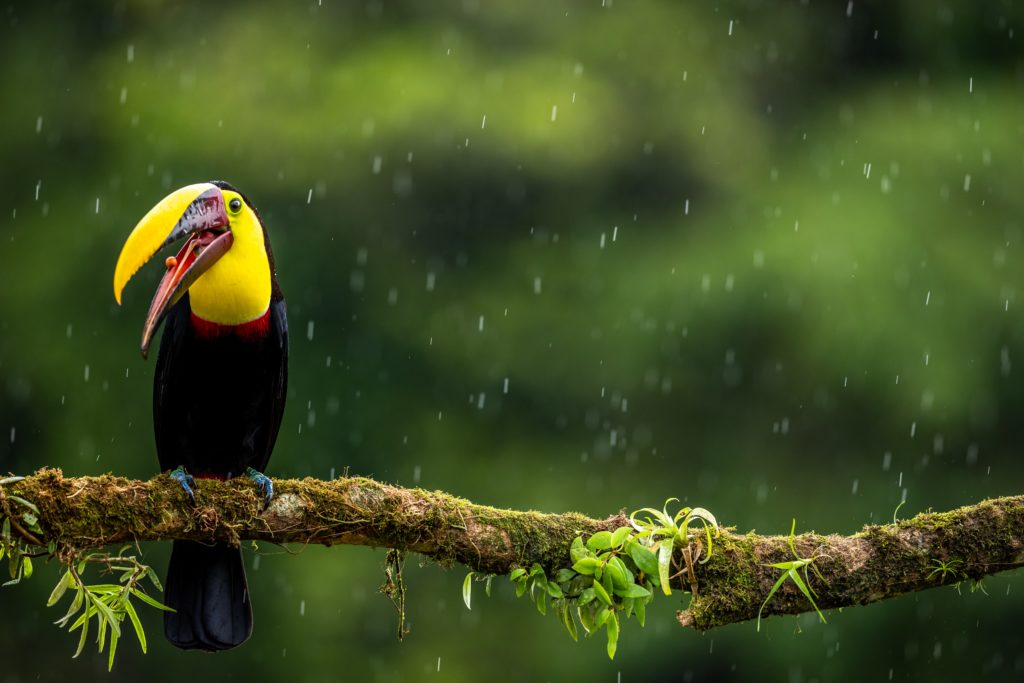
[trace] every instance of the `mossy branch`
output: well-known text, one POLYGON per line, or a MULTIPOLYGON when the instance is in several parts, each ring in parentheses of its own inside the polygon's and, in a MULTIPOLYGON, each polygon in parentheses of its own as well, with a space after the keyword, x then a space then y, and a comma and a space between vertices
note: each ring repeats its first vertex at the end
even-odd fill
MULTIPOLYGON (((189 504, 178 483, 162 475, 143 482, 110 475, 68 478, 56 469, 45 469, 1 488, 35 504, 43 540, 61 557, 117 543, 178 539, 238 543, 245 540, 328 545, 343 544, 394 548, 423 554, 447 566, 458 562, 482 574, 509 574, 514 568, 540 565, 550 576, 572 564, 568 553, 574 538, 629 525, 622 512, 600 520, 574 513, 552 514, 496 509, 445 494, 383 484, 367 478, 275 480, 275 498, 265 510, 255 485, 245 480, 199 481, 195 506, 189 504)), ((770 564, 792 560, 794 551, 804 558, 814 558, 815 573, 809 577, 820 610, 865 604, 915 591, 982 577, 1024 565, 1024 495, 990 500, 945 513, 925 513, 895 524, 870 526, 851 536, 804 534, 792 538, 721 531, 714 539, 714 550, 704 564, 689 561, 701 557, 701 534, 676 553, 688 570, 674 579, 673 588, 695 593, 687 609, 678 613, 679 624, 702 631, 756 617, 780 572, 770 564)), ((815 609, 797 587, 787 582, 767 602, 762 614, 795 614, 815 609)))

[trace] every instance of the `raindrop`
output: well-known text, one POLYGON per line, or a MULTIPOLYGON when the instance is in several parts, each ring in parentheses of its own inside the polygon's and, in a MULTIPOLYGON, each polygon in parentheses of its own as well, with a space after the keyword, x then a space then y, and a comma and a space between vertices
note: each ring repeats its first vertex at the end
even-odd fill
POLYGON ((485 129, 487 119, 487 115, 485 113, 482 118, 481 129, 485 129))
POLYGON ((965 174, 963 186, 963 192, 969 192, 970 188, 971 180, 971 174, 965 174))
POLYGON ((689 208, 690 200, 686 199, 684 203, 684 215, 688 215, 689 213, 689 208))
POLYGON ((258 571, 260 567, 261 557, 259 554, 255 554, 253 560, 253 565, 252 567, 253 571, 258 571))
POLYGON ((313 193, 313 188, 309 188, 309 190, 307 196, 307 204, 311 204, 311 201, 313 193))
POLYGON ((300 602, 299 613, 299 617, 303 617, 305 613, 305 600, 301 600, 300 602))
POLYGON ((310 320, 307 324, 307 329, 306 334, 308 341, 312 341, 314 337, 314 321, 310 320))
POLYGON ((911 426, 910 433, 910 437, 913 438, 915 437, 917 425, 916 421, 914 421, 911 426))
POLYGON ((882 471, 889 471, 892 461, 892 453, 887 451, 883 454, 882 471))
POLYGON ((434 291, 436 278, 434 272, 428 272, 426 279, 426 292, 434 291))
POLYGON ((478 396, 477 402, 477 406, 478 410, 482 410, 485 405, 486 394, 482 391, 478 396))
POLYGON ((375 175, 380 173, 382 168, 382 157, 378 155, 374 157, 372 167, 372 171, 375 175))
POLYGON ((969 93, 973 93, 973 76, 969 78, 969 93))
POLYGON ((505 379, 504 377, 503 388, 503 394, 507 394, 508 393, 509 385, 509 379, 507 376, 505 379))
POLYGON ((618 226, 613 226, 612 238, 612 242, 614 242, 617 240, 617 236, 618 226))
POLYGON ((15 443, 16 435, 16 429, 13 425, 10 430, 10 442, 11 444, 15 443))
POLYGON ((1000 366, 1001 374, 1005 377, 1009 377, 1011 370, 1011 363, 1009 353, 1009 348, 1006 346, 1002 346, 1000 353, 1000 366))
POLYGON ((127 55, 126 55, 128 63, 133 63, 134 59, 134 45, 130 43, 127 47, 127 55))
POLYGON ((600 236, 600 241, 599 246, 600 250, 605 248, 606 240, 606 233, 602 232, 600 236))
POLYGON ((538 276, 534 278, 533 285, 533 289, 535 294, 539 295, 542 291, 542 282, 541 277, 538 276))
POLYGON ((731 36, 733 35, 733 31, 734 21, 730 19, 728 27, 728 35, 731 36))
POLYGON ((43 118, 41 115, 37 116, 36 127, 35 129, 37 134, 41 132, 43 123, 43 118))
POLYGON ((84 367, 84 382, 88 382, 90 378, 90 367, 87 363, 84 367))
POLYGON ((479 333, 484 331, 484 316, 480 314, 478 324, 478 329, 479 333))
POLYGON ((551 122, 555 122, 557 118, 557 105, 553 105, 552 107, 551 114, 551 122))
POLYGON ((415 465, 413 472, 413 481, 416 485, 420 482, 421 476, 421 465, 415 465))
POLYGON ((972 443, 968 447, 965 460, 967 465, 972 466, 976 464, 978 460, 979 452, 979 448, 977 444, 972 443))
POLYGON ((395 288, 390 288, 388 295, 388 301, 389 305, 396 305, 398 300, 398 290, 395 288))
POLYGON ((851 490, 852 495, 856 495, 858 491, 859 487, 859 479, 854 479, 853 481, 852 488, 852 492, 851 490))
POLYGON ((38 201, 39 199, 41 187, 41 180, 42 179, 38 180, 35 189, 35 200, 38 201))

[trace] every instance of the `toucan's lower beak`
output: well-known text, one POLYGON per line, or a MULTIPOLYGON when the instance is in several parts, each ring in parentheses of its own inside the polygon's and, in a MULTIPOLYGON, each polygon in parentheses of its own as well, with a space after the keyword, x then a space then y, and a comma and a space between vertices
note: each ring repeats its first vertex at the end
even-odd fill
POLYGON ((193 283, 230 249, 233 239, 221 189, 209 182, 181 188, 170 194, 146 214, 134 229, 123 247, 115 269, 114 288, 115 299, 120 303, 121 293, 130 278, 163 247, 187 237, 186 242, 176 257, 167 258, 167 270, 152 301, 144 326, 141 345, 142 355, 146 358, 152 338, 171 306, 178 302, 193 283))
POLYGON ((208 229, 197 232, 193 232, 176 256, 166 260, 167 270, 160 282, 149 309, 143 329, 141 349, 144 358, 148 357, 148 350, 154 334, 165 317, 170 307, 177 303, 192 284, 231 248, 233 241, 233 235, 229 230, 215 229, 208 229))

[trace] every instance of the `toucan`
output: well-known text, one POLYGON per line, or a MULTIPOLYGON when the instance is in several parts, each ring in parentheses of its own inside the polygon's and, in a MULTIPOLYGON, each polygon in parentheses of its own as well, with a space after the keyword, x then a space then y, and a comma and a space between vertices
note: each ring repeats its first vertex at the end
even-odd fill
MULTIPOLYGON (((267 504, 274 494, 271 480, 263 474, 278 434, 287 393, 288 330, 284 297, 278 284, 270 242, 260 214, 244 194, 225 181, 213 181, 185 186, 164 198, 139 221, 121 250, 114 272, 114 296, 119 305, 123 290, 132 276, 162 248, 185 239, 176 256, 169 257, 143 326, 141 352, 146 359, 154 333, 164 323, 154 377, 153 412, 156 447, 161 471, 168 471, 194 503, 196 478, 229 479, 241 475, 253 479, 267 504)), ((242 644, 252 633, 252 613, 241 551, 228 545, 174 541, 165 581, 165 603, 173 610, 163 613, 166 639, 179 648, 220 652, 242 644)))

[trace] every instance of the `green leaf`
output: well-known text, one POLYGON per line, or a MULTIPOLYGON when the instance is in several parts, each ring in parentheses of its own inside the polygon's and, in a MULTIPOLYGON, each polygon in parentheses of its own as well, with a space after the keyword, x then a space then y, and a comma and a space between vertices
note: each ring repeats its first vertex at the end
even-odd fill
POLYGON ((518 581, 526 575, 526 569, 518 567, 512 571, 509 576, 510 580, 514 581, 518 581))
POLYGON ((798 571, 795 569, 791 569, 788 573, 789 575, 812 605, 823 623, 828 623, 813 599, 811 591, 800 576, 798 571))
POLYGON ((547 591, 538 591, 536 601, 536 606, 541 615, 546 615, 547 609, 547 591))
POLYGON ((560 568, 556 574, 555 579, 557 583, 566 583, 572 580, 576 576, 576 572, 574 570, 567 568, 560 568))
POLYGON ((606 588, 610 588, 614 590, 615 587, 624 587, 626 584, 626 580, 621 570, 612 560, 616 560, 618 558, 611 558, 605 568, 605 574, 612 586, 605 585, 606 588))
POLYGON ((130 601, 126 601, 124 606, 127 614, 133 626, 143 653, 147 653, 147 643, 145 633, 135 608, 130 601))
POLYGON ((610 659, 614 659, 615 653, 617 648, 617 644, 619 633, 619 623, 617 614, 613 612, 607 620, 607 651, 610 659))
POLYGON ((634 610, 637 620, 642 628, 645 623, 645 611, 647 599, 637 599, 634 604, 634 610))
POLYGON ((151 567, 147 566, 146 569, 146 575, 157 590, 163 592, 163 587, 156 572, 151 567))
POLYGON ((462 597, 467 609, 471 609, 471 597, 473 572, 471 571, 465 577, 462 588, 462 597))
POLYGON ((765 600, 760 607, 757 618, 757 630, 759 633, 761 616, 764 608, 785 580, 787 576, 787 573, 782 573, 777 579, 765 600))
POLYGON ((174 609, 161 603, 148 595, 138 588, 130 588, 130 593, 151 606, 164 611, 172 612, 176 611, 174 609))
POLYGON ((585 557, 591 555, 584 545, 581 536, 577 536, 572 543, 570 550, 570 556, 573 563, 577 562, 585 557))
POLYGON ((9 499, 18 503, 28 508, 37 515, 40 514, 38 507, 34 504, 23 498, 9 493, 8 497, 9 499))
POLYGON ((22 519, 28 526, 33 527, 37 526, 38 521, 38 517, 34 514, 30 512, 22 513, 22 519))
POLYGON ((72 585, 73 581, 73 578, 70 571, 66 571, 56 585, 50 595, 46 604, 47 607, 50 607, 57 603, 64 595, 68 587, 72 585))
POLYGON ((617 548, 621 547, 623 543, 629 535, 631 531, 631 527, 620 527, 613 532, 611 538, 611 548, 617 548))
POLYGON ((664 539, 660 543, 658 557, 658 570, 659 582, 663 592, 666 596, 671 595, 671 589, 669 584, 670 570, 670 565, 672 557, 673 543, 673 539, 669 537, 664 539))
POLYGON ((537 563, 533 563, 529 572, 529 576, 534 577, 543 577, 545 576, 543 568, 537 563))
POLYGON ((548 582, 546 588, 547 588, 547 592, 552 598, 557 599, 562 599, 564 596, 563 592, 556 582, 548 582))
POLYGON ((70 618, 80 610, 82 606, 84 597, 84 588, 79 587, 73 600, 67 612, 64 617, 54 623, 62 628, 66 625, 70 618))
POLYGON ((596 597, 602 602, 607 605, 612 605, 612 600, 608 593, 602 584, 595 581, 593 585, 593 589, 596 597))
POLYGON ((658 565, 658 560, 652 551, 645 546, 639 543, 630 543, 628 552, 639 570, 655 581, 660 581, 658 565))
POLYGON ((112 632, 110 640, 108 663, 108 673, 112 670, 117 644, 119 638, 118 634, 112 632))
POLYGON ((22 569, 23 577, 27 579, 31 577, 33 573, 33 565, 30 557, 26 556, 22 556, 22 569))
POLYGON ((577 610, 580 622, 584 629, 588 637, 594 632, 597 627, 595 620, 595 615, 592 607, 588 607, 584 608, 581 604, 577 610))
POLYGON ((522 597, 525 593, 528 587, 528 581, 525 577, 520 580, 516 582, 516 590, 515 588, 516 597, 518 598, 522 597))
POLYGON ((612 579, 616 586, 624 587, 634 583, 634 578, 632 573, 622 560, 616 556, 609 558, 608 567, 614 566, 618 573, 618 578, 614 573, 612 579), (616 581, 617 578, 621 580, 616 581))
POLYGON ((598 608, 595 618, 594 624, 598 628, 605 625, 609 619, 610 615, 614 613, 614 608, 610 606, 606 607, 598 608))
POLYGON ((596 591, 592 586, 583 590, 577 600, 577 604, 581 607, 591 602, 596 599, 596 591))
POLYGON ((631 584, 627 587, 615 590, 615 594, 623 598, 644 598, 648 597, 652 594, 648 589, 636 584, 631 584))
POLYGON ((491 587, 494 576, 493 574, 489 574, 485 581, 485 595, 489 598, 491 595, 491 587))
MULTIPOLYGON (((72 658, 77 658, 81 653, 83 651, 87 636, 88 633, 89 623, 88 615, 90 614, 90 610, 88 608, 79 621, 81 621, 83 626, 77 649, 72 658)), ((72 626, 70 630, 74 630, 75 626, 72 626)))
POLYGON ((23 476, 10 476, 0 480, 0 486, 21 481, 26 478, 23 476))
POLYGON ((612 547, 612 534, 608 531, 599 531, 594 534, 587 540, 586 544, 587 548, 595 551, 606 550, 612 547))
POLYGON ((580 574, 588 576, 593 576, 602 563, 596 558, 592 557, 586 557, 575 563, 572 568, 574 570, 580 574))
POLYGON ((578 642, 578 633, 577 628, 570 611, 568 601, 563 601, 559 610, 561 621, 569 633, 573 640, 578 642))

